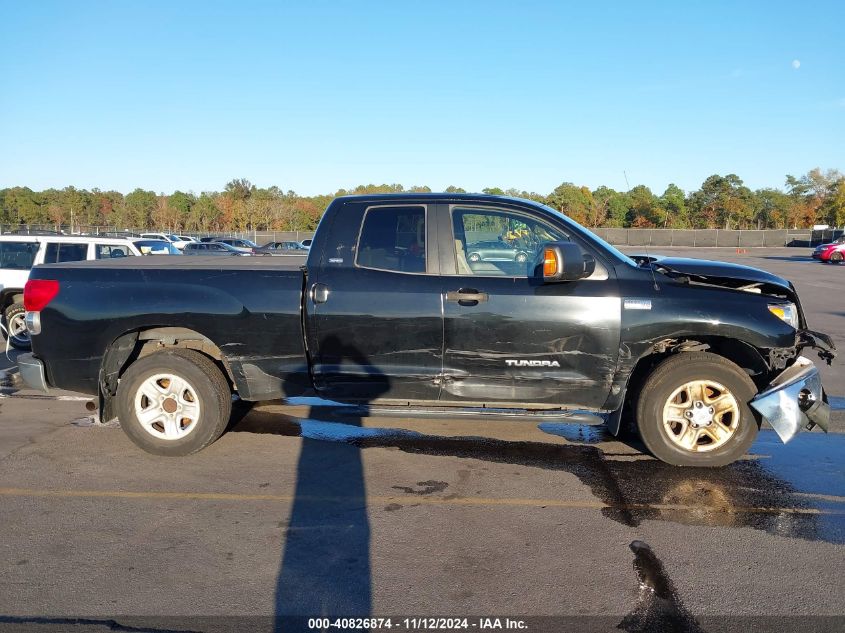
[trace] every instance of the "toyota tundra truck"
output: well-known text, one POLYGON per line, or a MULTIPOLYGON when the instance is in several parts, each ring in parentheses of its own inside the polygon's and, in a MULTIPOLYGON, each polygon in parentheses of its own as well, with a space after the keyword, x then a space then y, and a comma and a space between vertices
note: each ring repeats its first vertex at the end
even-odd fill
POLYGON ((828 363, 836 352, 829 336, 809 330, 795 288, 789 281, 764 271, 735 264, 688 259, 627 256, 555 209, 522 199, 470 194, 400 194, 344 197, 333 200, 322 217, 307 258, 132 258, 36 266, 23 293, 33 353, 19 358, 20 376, 34 389, 60 388, 93 395, 102 420, 117 418, 128 437, 143 450, 160 455, 187 455, 208 446, 225 432, 234 395, 247 402, 313 395, 334 401, 438 412, 509 410, 535 424, 539 411, 552 410, 578 423, 606 424, 613 435, 631 427, 654 456, 676 466, 720 466, 742 457, 765 422, 786 442, 803 429, 828 426, 830 411, 817 368, 804 354, 811 348, 828 363))

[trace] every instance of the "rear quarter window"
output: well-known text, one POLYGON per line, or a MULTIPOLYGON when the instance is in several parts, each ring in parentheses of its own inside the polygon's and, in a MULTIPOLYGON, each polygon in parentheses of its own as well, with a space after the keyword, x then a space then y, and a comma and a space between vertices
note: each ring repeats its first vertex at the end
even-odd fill
POLYGON ((69 243, 51 242, 46 244, 44 260, 45 264, 83 261, 87 259, 88 244, 84 243, 69 243))
POLYGON ((96 254, 95 255, 96 259, 106 259, 117 258, 136 255, 131 251, 127 245, 100 244, 96 244, 95 247, 96 254))
POLYGON ((28 270, 32 268, 40 243, 23 241, 19 242, 5 241, 0 243, 0 269, 13 270, 28 270))

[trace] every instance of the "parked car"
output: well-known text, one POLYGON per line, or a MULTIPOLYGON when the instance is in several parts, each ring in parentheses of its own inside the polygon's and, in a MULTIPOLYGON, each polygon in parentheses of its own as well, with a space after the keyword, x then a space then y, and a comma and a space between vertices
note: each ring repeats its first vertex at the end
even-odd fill
POLYGON ((312 238, 308 238, 301 240, 300 244, 301 243, 304 246, 308 247, 310 250, 310 248, 312 244, 312 238))
POLYGON ((811 255, 813 259, 817 259, 826 263, 841 263, 845 258, 845 236, 831 243, 821 245, 815 248, 811 255))
POLYGON ((267 252, 273 254, 281 254, 279 253, 306 255, 309 250, 309 247, 303 245, 299 242, 293 241, 283 241, 279 242, 270 242, 254 250, 257 252, 267 252))
POLYGON ((45 263, 57 263, 91 259, 102 259, 141 255, 140 251, 129 240, 103 237, 78 237, 40 231, 36 233, 17 233, 0 235, 0 322, 9 333, 9 343, 17 349, 28 350, 30 343, 24 320, 23 291, 32 266, 45 263))
POLYGON ((134 244, 143 255, 181 255, 182 251, 178 248, 174 242, 152 239, 137 239, 132 241, 134 244))
POLYGON ((304 267, 298 258, 220 258, 195 265, 155 257, 34 267, 24 297, 34 353, 18 357, 21 378, 34 389, 61 388, 97 396, 101 420, 119 418, 121 428, 136 445, 156 455, 186 455, 214 443, 229 424, 233 392, 248 402, 315 394, 331 400, 406 407, 407 411, 509 409, 535 429, 535 409, 551 409, 580 424, 605 424, 614 436, 629 415, 648 451, 668 464, 692 466, 721 466, 744 456, 763 422, 768 422, 784 442, 814 424, 826 429, 830 412, 817 367, 802 354, 811 349, 829 363, 836 351, 829 336, 809 329, 792 283, 769 272, 736 264, 680 258, 632 259, 554 209, 527 200, 471 194, 394 194, 337 198, 328 207, 304 267), (543 243, 531 266, 502 262, 470 262, 466 238, 479 226, 493 226, 528 243, 543 243))
POLYGON ((186 236, 178 235, 174 237, 176 237, 181 241, 185 242, 186 244, 189 243, 196 243, 200 241, 196 238, 191 236, 186 236))
POLYGON ((183 255, 207 255, 218 256, 222 255, 231 256, 248 256, 251 254, 224 243, 214 242, 206 243, 187 243, 182 252, 183 255))
POLYGON ((251 253, 260 247, 252 241, 247 239, 237 238, 219 238, 214 240, 215 242, 227 244, 244 252, 251 253))
POLYGON ((172 243, 176 248, 181 250, 188 241, 174 234, 158 233, 141 233, 140 237, 152 240, 158 240, 172 243))
POLYGON ((503 241, 482 241, 471 244, 467 246, 467 259, 471 262, 509 262, 526 263, 532 254, 526 250, 509 244, 503 241))

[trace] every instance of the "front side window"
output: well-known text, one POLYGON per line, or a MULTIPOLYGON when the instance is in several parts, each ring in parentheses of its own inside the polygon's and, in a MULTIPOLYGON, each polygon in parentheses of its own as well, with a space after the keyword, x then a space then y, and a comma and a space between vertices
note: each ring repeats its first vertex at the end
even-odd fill
POLYGON ((32 268, 39 246, 38 242, 22 242, 2 241, 0 244, 0 269, 13 270, 28 270, 32 268))
POLYGON ((422 273, 426 271, 425 234, 425 206, 398 206, 396 207, 373 207, 366 211, 359 239, 356 257, 356 264, 361 267, 408 273, 422 273))
POLYGON ((452 211, 458 274, 463 275, 521 277, 532 276, 534 265, 545 243, 557 241, 569 241, 569 237, 562 231, 527 215, 506 210, 465 207, 455 207, 452 211))
POLYGON ((88 244, 72 243, 61 243, 51 242, 46 245, 44 263, 48 264, 53 263, 59 263, 79 261, 83 261, 87 259, 88 244))

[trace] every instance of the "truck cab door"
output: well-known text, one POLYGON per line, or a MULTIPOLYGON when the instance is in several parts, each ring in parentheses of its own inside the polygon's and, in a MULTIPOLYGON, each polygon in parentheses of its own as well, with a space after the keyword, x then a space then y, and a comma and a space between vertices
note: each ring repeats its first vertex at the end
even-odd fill
POLYGON ((516 406, 546 405, 568 407, 600 408, 608 397, 618 358, 620 338, 621 304, 613 267, 602 260, 600 252, 567 233, 565 223, 558 224, 529 207, 470 202, 440 206, 438 210, 444 309, 444 382, 440 401, 479 405, 494 404, 516 406), (574 241, 597 259, 596 272, 588 279, 545 284, 534 276, 534 266, 545 242, 574 241))
POLYGON ((309 264, 305 302, 307 339, 315 386, 322 397, 348 401, 436 401, 439 395, 442 366, 443 325, 437 245, 433 225, 429 220, 432 205, 419 201, 375 203, 346 202, 330 216, 330 224, 319 226, 327 237, 314 246, 322 249, 318 265, 309 264))

